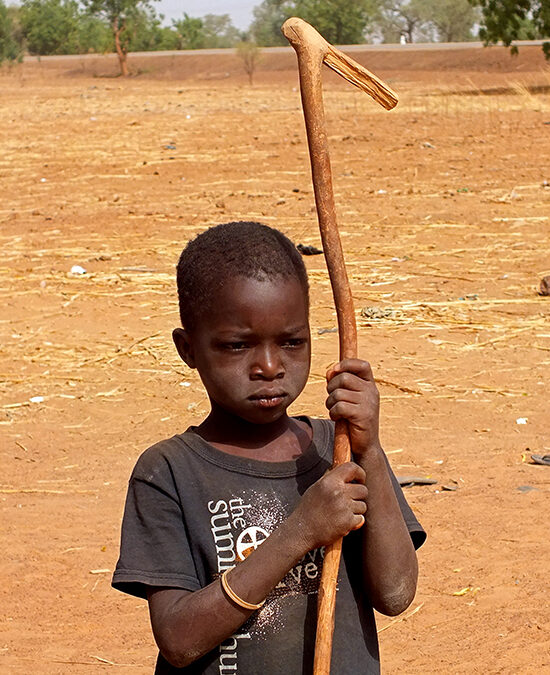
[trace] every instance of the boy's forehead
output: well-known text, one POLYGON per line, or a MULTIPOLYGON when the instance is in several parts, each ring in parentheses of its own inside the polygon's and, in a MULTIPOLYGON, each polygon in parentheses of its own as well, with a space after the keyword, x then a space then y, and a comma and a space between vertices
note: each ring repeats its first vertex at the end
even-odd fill
POLYGON ((232 278, 223 286, 228 292, 228 299, 237 302, 242 302, 255 301, 259 299, 267 300, 273 302, 283 302, 287 300, 294 302, 305 299, 306 294, 298 278, 279 275, 272 277, 263 276, 258 278, 254 277, 238 276, 232 278))
POLYGON ((277 314, 281 320, 288 322, 297 328, 308 323, 307 296, 299 280, 293 277, 278 276, 274 278, 263 278, 259 279, 237 276, 227 280, 215 295, 201 313, 201 319, 208 323, 221 322, 232 325, 242 327, 271 319, 273 314, 277 314))

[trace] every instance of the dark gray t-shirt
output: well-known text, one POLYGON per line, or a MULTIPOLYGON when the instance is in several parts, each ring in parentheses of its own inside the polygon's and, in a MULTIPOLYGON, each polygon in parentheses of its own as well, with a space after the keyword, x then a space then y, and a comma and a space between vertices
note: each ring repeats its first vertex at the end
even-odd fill
MULTIPOLYGON (((313 440, 307 451, 296 460, 272 463, 229 455, 211 446, 191 429, 151 447, 139 459, 130 479, 122 527, 121 553, 113 578, 114 588, 141 597, 146 597, 146 587, 171 587, 194 591, 206 586, 253 551, 292 512, 305 490, 323 475, 331 465, 334 427, 331 421, 303 419, 313 426, 313 440)), ((252 615, 236 634, 201 659, 184 669, 174 668, 159 655, 156 674, 178 673, 214 675, 295 674, 312 672, 316 619, 317 593, 323 559, 323 549, 317 549, 310 552, 293 568, 268 597, 264 606, 252 615)), ((344 539, 343 556, 339 575, 331 672, 340 675, 354 675, 379 672, 378 644, 373 612, 368 598, 361 594, 359 533, 351 533, 344 539)), ((405 521, 417 548, 424 542, 425 534, 406 501, 392 472, 393 483, 405 521)))

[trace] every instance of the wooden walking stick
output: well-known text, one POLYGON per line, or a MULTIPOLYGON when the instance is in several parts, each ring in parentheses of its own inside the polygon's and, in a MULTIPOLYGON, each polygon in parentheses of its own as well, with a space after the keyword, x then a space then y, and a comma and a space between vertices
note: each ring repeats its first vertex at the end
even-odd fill
MULTIPOLYGON (((298 18, 290 18, 282 25, 282 31, 297 53, 301 92, 310 156, 314 191, 321 237, 337 313, 340 347, 340 359, 357 357, 357 335, 354 308, 336 218, 330 161, 323 104, 321 70, 324 63, 354 85, 366 92, 386 109, 392 109, 397 103, 397 97, 393 91, 366 69, 332 46, 309 24, 298 18)), ((314 675, 328 675, 330 671, 337 580, 342 544, 340 540, 326 548, 320 586, 314 668, 314 675)), ((333 466, 349 461, 351 454, 347 423, 343 420, 336 423, 334 447, 333 466)))

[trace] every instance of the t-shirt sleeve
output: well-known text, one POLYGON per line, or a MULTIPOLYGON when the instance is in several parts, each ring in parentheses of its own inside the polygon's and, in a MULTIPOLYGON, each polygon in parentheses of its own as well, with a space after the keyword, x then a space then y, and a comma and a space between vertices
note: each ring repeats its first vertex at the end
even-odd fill
POLYGON ((405 522, 411 537, 415 549, 420 548, 426 539, 426 533, 414 514, 405 497, 402 489, 386 457, 386 460, 392 484, 405 522))
POLYGON ((130 479, 122 524, 120 556, 112 580, 113 587, 123 592, 143 598, 147 597, 147 587, 171 587, 194 591, 200 588, 188 540, 183 510, 167 459, 153 447, 141 456, 130 479))
MULTIPOLYGON (((403 491, 392 469, 387 457, 384 452, 384 457, 390 477, 401 511, 416 551, 425 541, 427 536, 422 526, 417 519, 413 511, 409 505, 403 493, 403 491)), ((312 420, 317 424, 325 424, 329 425, 330 443, 333 444, 334 422, 330 420, 312 420)))

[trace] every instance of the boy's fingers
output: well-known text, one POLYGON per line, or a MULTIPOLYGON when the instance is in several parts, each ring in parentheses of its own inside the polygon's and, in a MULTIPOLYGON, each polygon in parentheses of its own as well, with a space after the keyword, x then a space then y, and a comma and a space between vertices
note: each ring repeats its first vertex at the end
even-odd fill
POLYGON ((330 393, 326 400, 326 407, 330 410, 331 408, 339 403, 348 403, 354 405, 361 404, 362 400, 361 392, 344 389, 338 389, 330 393))
POLYGON ((327 368, 326 375, 327 382, 331 380, 334 375, 338 372, 336 369, 336 364, 332 364, 327 368))
POLYGON ((370 382, 362 378, 355 374, 348 372, 338 372, 340 373, 335 373, 327 383, 327 391, 330 393, 339 388, 354 391, 361 391, 366 387, 366 382, 370 382))
POLYGON ((345 359, 330 367, 327 372, 327 379, 330 381, 336 374, 345 372, 352 373, 358 376, 362 379, 367 380, 374 381, 374 378, 371 366, 369 362, 359 359, 345 359))
POLYGON ((357 418, 357 405, 348 401, 339 401, 331 405, 327 406, 330 418, 334 421, 344 419, 353 423, 354 427, 361 428, 365 427, 365 422, 357 418))
POLYGON ((354 517, 356 520, 356 524, 352 528, 352 530, 357 530, 362 528, 365 523, 365 517, 362 515, 357 515, 354 517))
POLYGON ((355 482, 363 485, 366 481, 366 473, 359 465, 353 462, 347 462, 329 470, 331 474, 336 477, 340 477, 344 482, 349 483, 355 482))
POLYGON ((360 483, 353 483, 348 486, 349 490, 349 496, 354 502, 354 512, 358 514, 365 513, 367 509, 367 505, 368 491, 364 484, 360 483))

